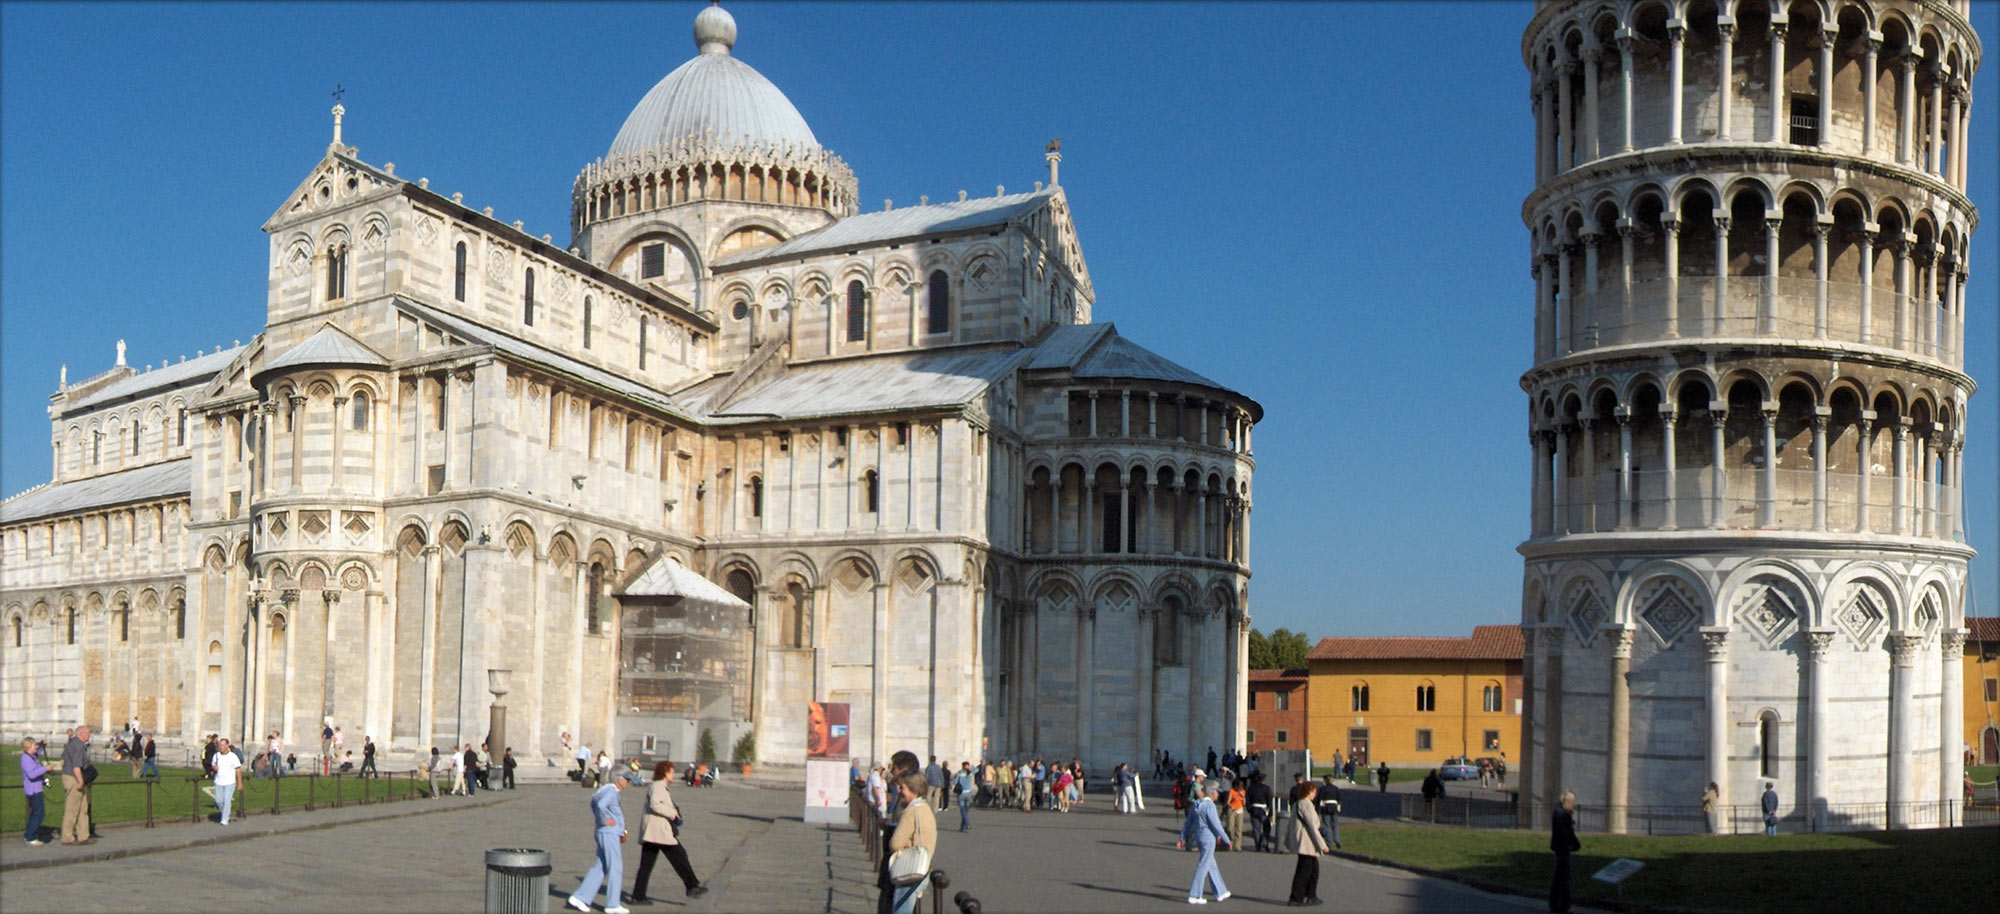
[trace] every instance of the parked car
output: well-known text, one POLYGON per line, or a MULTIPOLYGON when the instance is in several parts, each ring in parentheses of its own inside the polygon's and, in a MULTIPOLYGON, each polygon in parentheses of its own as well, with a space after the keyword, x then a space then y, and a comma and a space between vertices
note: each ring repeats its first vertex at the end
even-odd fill
POLYGON ((1439 769, 1439 777, 1443 780, 1476 780, 1478 776, 1478 768, 1465 757, 1453 757, 1447 759, 1439 769))

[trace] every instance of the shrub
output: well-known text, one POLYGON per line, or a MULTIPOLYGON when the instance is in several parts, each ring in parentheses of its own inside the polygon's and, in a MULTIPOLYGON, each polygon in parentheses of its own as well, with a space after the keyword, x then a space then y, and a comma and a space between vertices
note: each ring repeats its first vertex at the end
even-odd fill
POLYGON ((700 735, 696 749, 696 763, 713 763, 717 756, 717 750, 714 738, 711 731, 707 728, 703 728, 700 735))
POLYGON ((756 753, 756 746, 754 732, 745 732, 735 743, 732 752, 732 760, 734 764, 741 765, 753 764, 756 753))

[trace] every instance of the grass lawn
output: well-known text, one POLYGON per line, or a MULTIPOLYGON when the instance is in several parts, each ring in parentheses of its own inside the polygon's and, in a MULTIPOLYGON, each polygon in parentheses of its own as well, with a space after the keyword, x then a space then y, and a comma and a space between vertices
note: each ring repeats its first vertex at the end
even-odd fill
MULTIPOLYGON (((1624 882, 1624 899, 1693 908, 1805 914, 1833 911, 1956 911, 1982 907, 2000 894, 2000 828, 1979 828, 1820 835, 1752 836, 1581 836, 1584 849, 1573 858, 1574 897, 1580 903, 1619 897, 1618 889, 1588 878, 1616 858, 1640 859, 1647 867, 1624 882)), ((1554 864, 1546 833, 1351 824, 1341 830, 1346 851, 1541 890, 1548 888, 1554 864)))
MULTIPOLYGON (((305 806, 310 795, 316 805, 331 805, 337 792, 345 804, 360 801, 364 785, 355 778, 321 778, 309 790, 307 777, 301 773, 274 783, 272 779, 249 778, 246 786, 238 789, 234 802, 237 815, 266 813, 271 809, 275 790, 280 809, 305 806)), ((99 764, 99 778, 92 788, 92 817, 98 825, 145 820, 147 788, 131 777, 130 767, 122 763, 99 764)), ((212 800, 198 789, 212 784, 207 779, 191 784, 187 778, 201 774, 199 769, 162 767, 160 780, 152 787, 153 816, 156 822, 188 819, 198 802, 205 816, 217 810, 212 800)), ((8 785, 0 794, 0 837, 18 835, 26 826, 26 801, 21 789, 17 746, 0 754, 0 784, 8 785)), ((372 780, 366 785, 368 802, 412 796, 412 785, 405 772, 400 778, 372 780)), ((44 829, 53 829, 61 826, 64 796, 59 777, 52 772, 46 793, 44 829)), ((427 783, 413 788, 419 794, 427 790, 427 783)))
MULTIPOLYGON (((1390 784, 1421 782, 1431 769, 1407 768, 1390 768, 1390 784)), ((1378 786, 1375 778, 1379 769, 1371 768, 1364 771, 1357 768, 1356 781, 1359 786, 1371 787, 1378 786)), ((1330 773, 1336 773, 1332 766, 1315 765, 1313 769, 1313 777, 1317 778, 1330 773)), ((1341 784, 1347 783, 1342 779, 1341 784)))

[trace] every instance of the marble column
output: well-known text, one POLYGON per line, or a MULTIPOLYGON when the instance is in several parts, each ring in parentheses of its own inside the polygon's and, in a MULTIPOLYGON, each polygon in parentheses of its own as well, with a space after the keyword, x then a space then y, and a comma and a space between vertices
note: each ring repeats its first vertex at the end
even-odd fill
MULTIPOLYGON (((1706 691, 1707 733, 1706 765, 1708 780, 1716 784, 1722 800, 1720 805, 1729 805, 1729 733, 1727 641, 1729 630, 1728 626, 1702 626, 1700 632, 1706 652, 1706 691)), ((1727 815, 1722 817, 1717 831, 1727 834, 1731 829, 1727 815)))
POLYGON ((1774 143, 1784 143, 1788 141, 1786 127, 1788 103, 1784 78, 1785 56, 1785 43, 1788 32, 1788 24, 1783 22, 1773 22, 1770 27, 1771 46, 1769 52, 1769 68, 1768 81, 1770 100, 1769 117, 1770 141, 1774 143))
POLYGON ((1573 76, 1578 66, 1576 61, 1568 60, 1558 64, 1557 76, 1558 120, 1556 173, 1560 174, 1574 167, 1576 142, 1572 96, 1573 76))
POLYGON ((1828 239, 1833 226, 1830 222, 1816 222, 1813 227, 1814 240, 1815 304, 1814 338, 1824 340, 1829 336, 1830 270, 1828 239))
POLYGON ((1830 698, 1833 687, 1830 670, 1829 655, 1837 633, 1834 628, 1812 628, 1805 632, 1809 656, 1809 707, 1806 731, 1808 741, 1807 756, 1807 794, 1813 831, 1824 831, 1831 789, 1829 755, 1834 738, 1830 732, 1833 718, 1830 711, 1830 698))
POLYGON ((1964 774, 1963 732, 1961 722, 1964 718, 1963 701, 1963 652, 1969 631, 1961 627, 1944 629, 1940 641, 1942 668, 1941 730, 1940 737, 1940 779, 1938 797, 1951 811, 1940 824, 1949 825, 1959 824, 1963 804, 1962 785, 1964 774))
POLYGON ((1762 336, 1776 335, 1777 287, 1780 258, 1780 237, 1782 225, 1782 219, 1768 219, 1764 221, 1765 259, 1764 273, 1761 278, 1760 299, 1756 333, 1762 336))
POLYGON ((1870 490, 1871 424, 1875 414, 1870 410, 1864 409, 1856 424, 1858 435, 1858 445, 1856 511, 1856 532, 1865 533, 1869 531, 1870 519, 1870 490))
POLYGON ((1661 447, 1664 515, 1659 525, 1661 529, 1678 529, 1679 524, 1677 480, 1676 428, 1678 415, 1676 410, 1669 406, 1660 410, 1662 439, 1661 447))
POLYGON ((1615 38, 1620 55, 1621 75, 1621 153, 1634 151, 1633 126, 1633 63, 1632 52, 1634 39, 1628 29, 1620 29, 1615 38))
POLYGON ((1908 513, 1909 499, 1907 493, 1909 478, 1907 453, 1909 434, 1911 429, 1909 417, 1899 417, 1893 431, 1891 483, 1892 487, 1892 532, 1898 535, 1909 533, 1909 520, 1908 513))
POLYGON ((1596 160, 1600 155, 1599 130, 1599 70, 1602 50, 1594 44, 1585 49, 1583 69, 1585 80, 1584 96, 1585 116, 1582 157, 1585 161, 1596 160))
POLYGON ((1920 57, 1917 51, 1908 49, 1899 57, 1901 93, 1898 109, 1897 142, 1897 162, 1913 168, 1919 166, 1914 160, 1914 138, 1913 133, 1915 114, 1915 75, 1920 57))
POLYGON ((886 764, 888 757, 885 734, 888 709, 887 700, 887 670, 889 662, 889 627, 888 583, 879 581, 871 588, 872 644, 870 715, 868 743, 870 757, 877 764, 886 764))
POLYGON ((1864 59, 1862 69, 1863 97, 1863 142, 1862 155, 1868 156, 1874 153, 1874 137, 1876 130, 1876 84, 1879 73, 1879 54, 1884 42, 1877 32, 1864 36, 1864 59))
POLYGON ((1627 408, 1620 406, 1615 414, 1620 436, 1620 457, 1618 485, 1617 529, 1628 529, 1633 525, 1632 508, 1633 482, 1632 477, 1632 439, 1631 416, 1627 408))
POLYGON ((1762 464, 1759 469, 1758 502, 1758 526, 1767 529, 1776 527, 1776 450, 1775 425, 1776 409, 1764 409, 1760 411, 1761 429, 1761 449, 1762 464))
POLYGON ((1157 748, 1154 735, 1154 629, 1159 611, 1156 607, 1141 606, 1138 610, 1139 623, 1136 631, 1134 688, 1137 699, 1137 722, 1136 729, 1141 758, 1133 764, 1150 764, 1152 752, 1157 748))
MULTIPOLYGON (((1542 690, 1537 688, 1536 679, 1540 669, 1539 646, 1540 631, 1537 625, 1525 621, 1521 627, 1523 638, 1523 651, 1521 675, 1522 693, 1519 697, 1522 706, 1517 766, 1517 781, 1518 795, 1516 827, 1530 828, 1535 826, 1536 798, 1542 794, 1537 785, 1537 727, 1542 720, 1535 710, 1535 704, 1542 690)), ((1533 618, 1536 608, 1524 606, 1524 616, 1533 618)))
POLYGON ((1855 242, 1860 248, 1858 288, 1859 296, 1857 341, 1864 344, 1871 343, 1872 333, 1873 265, 1876 253, 1876 234, 1864 228, 1855 233, 1855 242))
POLYGON ((1832 123, 1833 74, 1835 67, 1835 47, 1838 37, 1837 29, 1822 28, 1818 35, 1819 67, 1818 78, 1818 118, 1817 145, 1823 147, 1829 146, 1832 123))
POLYGON ((1607 795, 1606 799, 1607 829, 1616 835, 1626 832, 1630 757, 1630 693, 1629 672, 1635 629, 1630 623, 1606 626, 1604 634, 1612 656, 1609 672, 1610 710, 1610 734, 1606 773, 1607 795))
POLYGON ((1832 409, 1826 407, 1816 407, 1812 418, 1813 486, 1813 530, 1822 531, 1827 530, 1827 430, 1832 409))
MULTIPOLYGON (((1914 665, 1924 639, 1922 632, 1901 631, 1890 634, 1889 645, 1892 654, 1890 716, 1889 800, 1889 828, 1906 828, 1912 824, 1909 804, 1914 801, 1914 754, 1916 750, 1917 711, 1914 690, 1914 665)), ((1946 729, 1956 730, 1961 725, 1954 720, 1946 729)))
POLYGON ((1718 99, 1718 118, 1716 140, 1725 142, 1731 139, 1732 104, 1734 95, 1733 78, 1733 42, 1736 25, 1732 16, 1722 15, 1718 17, 1719 48, 1717 57, 1718 71, 1717 95, 1718 99))
POLYGON ((1726 333, 1728 298, 1728 237, 1731 220, 1726 214, 1714 217, 1715 233, 1714 286, 1712 298, 1709 334, 1720 336, 1726 333))
POLYGON ((1712 490, 1710 500, 1710 514, 1708 524, 1709 528, 1719 528, 1723 525, 1727 479, 1725 467, 1725 428, 1728 410, 1712 408, 1710 412, 1711 424, 1711 470, 1712 490))
MULTIPOLYGON (((1670 98, 1669 103, 1669 134, 1667 142, 1670 146, 1682 144, 1683 98, 1683 75, 1685 26, 1677 20, 1671 20, 1668 25, 1670 98)), ((1625 56, 1627 68, 1627 87, 1628 99, 1626 113, 1628 126, 1631 120, 1630 91, 1630 53, 1625 56)), ((1630 138, 1628 134, 1627 141, 1629 146, 1630 138)))
POLYGON ((420 652, 421 662, 419 678, 418 740, 420 745, 432 745, 435 724, 434 703, 435 676, 437 665, 437 621, 439 608, 437 602, 441 565, 440 547, 434 542, 423 547, 424 569, 424 591, 422 597, 422 632, 420 652))
POLYGON ((1100 767, 1094 753, 1095 705, 1096 691, 1094 661, 1094 636, 1096 607, 1088 602, 1078 606, 1077 620, 1079 631, 1076 647, 1077 703, 1077 729, 1078 755, 1088 765, 1100 767))
POLYGON ((1546 717, 1543 727, 1544 742, 1540 786, 1544 808, 1553 808, 1564 788, 1563 765, 1564 729, 1564 651, 1568 640, 1566 628, 1557 622, 1543 625, 1541 641, 1546 641, 1546 670, 1543 675, 1544 687, 1543 711, 1546 717))

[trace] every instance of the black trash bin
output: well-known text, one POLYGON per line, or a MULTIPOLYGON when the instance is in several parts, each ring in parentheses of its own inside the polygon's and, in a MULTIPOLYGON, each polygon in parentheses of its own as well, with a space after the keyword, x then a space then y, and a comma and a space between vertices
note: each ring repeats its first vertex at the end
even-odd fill
POLYGON ((552 871, 552 854, 545 850, 525 848, 489 849, 485 854, 486 875, 485 884, 485 914, 546 914, 550 875, 552 871))

